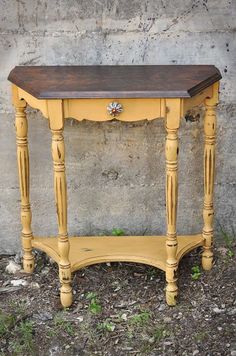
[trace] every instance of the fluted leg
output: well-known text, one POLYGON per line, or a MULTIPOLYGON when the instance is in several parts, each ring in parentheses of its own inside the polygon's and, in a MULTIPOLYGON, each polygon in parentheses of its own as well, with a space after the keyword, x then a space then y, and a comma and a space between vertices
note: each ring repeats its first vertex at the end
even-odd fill
POLYGON ((52 153, 54 169, 54 186, 55 196, 57 211, 59 232, 58 239, 58 248, 60 257, 59 266, 59 274, 61 285, 61 302, 64 307, 69 307, 72 303, 71 273, 71 268, 69 260, 69 243, 67 231, 67 192, 65 172, 65 166, 64 162, 65 156, 65 151, 63 133, 62 129, 58 130, 52 130, 52 153))
POLYGON ((178 142, 177 129, 167 129, 166 148, 166 202, 167 224, 167 230, 166 249, 167 253, 166 270, 166 279, 167 283, 166 290, 166 300, 168 305, 175 305, 178 292, 177 281, 177 274, 178 262, 176 258, 177 248, 176 224, 177 204, 178 185, 177 174, 177 166, 178 146, 178 142))
POLYGON ((34 268, 34 256, 32 253, 32 246, 31 241, 33 237, 31 226, 31 211, 29 197, 30 186, 29 177, 29 159, 28 142, 27 135, 28 131, 28 127, 25 109, 26 104, 23 106, 21 101, 21 106, 15 106, 16 115, 15 120, 17 150, 18 169, 20 186, 21 198, 21 212, 22 234, 23 258, 23 267, 25 272, 32 273, 34 268))
POLYGON ((213 206, 214 173, 215 167, 215 145, 216 123, 216 113, 215 111, 218 100, 218 87, 217 84, 213 87, 215 91, 213 97, 214 98, 206 99, 205 104, 204 132, 205 134, 204 159, 204 199, 203 216, 204 224, 202 234, 203 234, 204 242, 202 257, 202 266, 204 270, 209 270, 212 268, 213 256, 212 248, 213 238, 213 217, 214 213, 213 206))

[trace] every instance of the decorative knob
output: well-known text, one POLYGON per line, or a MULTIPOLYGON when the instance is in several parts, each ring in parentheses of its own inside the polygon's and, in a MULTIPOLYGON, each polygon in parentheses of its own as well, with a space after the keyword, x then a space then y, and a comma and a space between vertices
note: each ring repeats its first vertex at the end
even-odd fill
POLYGON ((111 102, 107 107, 107 109, 110 115, 112 115, 114 118, 117 114, 118 116, 123 110, 123 108, 121 104, 117 102, 111 102))

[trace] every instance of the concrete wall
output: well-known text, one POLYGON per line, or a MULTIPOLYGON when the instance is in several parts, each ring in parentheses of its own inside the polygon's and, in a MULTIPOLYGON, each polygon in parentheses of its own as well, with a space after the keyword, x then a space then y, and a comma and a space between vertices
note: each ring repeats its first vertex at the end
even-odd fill
MULTIPOLYGON (((235 217, 236 198, 235 194, 236 80, 236 39, 235 32, 236 2, 223 0, 136 0, 132 1, 126 0, 71 0, 67 1, 53 0, 0 0, 0 157, 1 167, 0 190, 0 253, 13 253, 19 250, 20 225, 19 220, 19 191, 16 165, 14 119, 10 99, 10 85, 5 78, 14 65, 96 64, 214 64, 221 70, 223 77, 221 84, 221 103, 219 107, 218 141, 217 146, 217 172, 215 190, 216 219, 228 230, 232 228, 235 217)), ((110 123, 76 122, 67 120, 65 138, 67 146, 67 161, 69 208, 69 234, 97 234, 109 232, 115 227, 124 229, 128 234, 152 234, 165 232, 164 195, 164 143, 165 133, 162 121, 127 123, 114 122, 110 123)), ((29 116, 31 163, 31 198, 33 213, 33 227, 35 235, 56 234, 57 228, 53 197, 50 137, 47 121, 38 113, 31 110, 29 116)), ((201 212, 203 191, 202 182, 202 135, 203 131, 202 122, 189 124, 183 120, 180 132, 180 153, 178 233, 199 232, 202 226, 201 212)))

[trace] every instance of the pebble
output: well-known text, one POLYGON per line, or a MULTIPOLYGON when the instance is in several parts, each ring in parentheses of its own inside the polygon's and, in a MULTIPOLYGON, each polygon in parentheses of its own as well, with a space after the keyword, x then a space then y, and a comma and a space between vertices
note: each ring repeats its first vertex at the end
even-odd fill
POLYGON ((11 281, 11 285, 16 286, 27 286, 28 284, 28 282, 22 279, 17 279, 19 280, 13 280, 11 281))
POLYGON ((166 305, 165 304, 161 304, 158 309, 160 311, 162 311, 166 309, 166 305))
POLYGON ((194 356, 198 354, 199 354, 199 349, 198 351, 197 349, 193 351, 192 355, 194 356))
POLYGON ((6 267, 6 272, 13 274, 14 274, 19 271, 21 270, 21 266, 15 262, 11 260, 6 267))
POLYGON ((217 314, 223 313, 225 310, 224 309, 220 309, 217 307, 215 308, 213 308, 213 312, 217 314))
POLYGON ((172 342, 170 341, 166 341, 165 340, 164 345, 168 346, 172 345, 172 342))
POLYGON ((121 315, 121 319, 125 321, 127 321, 127 315, 128 314, 124 313, 121 315))
POLYGON ((183 315, 181 312, 179 312, 176 318, 179 319, 181 319, 183 315))
POLYGON ((197 306, 197 302, 195 301, 191 301, 191 303, 195 308, 197 306))
POLYGON ((43 312, 45 313, 41 313, 37 315, 36 314, 37 319, 42 320, 40 321, 45 321, 52 320, 53 318, 52 314, 47 312, 43 312))
POLYGON ((80 323, 81 322, 84 320, 83 316, 78 316, 77 319, 80 323))
POLYGON ((173 321, 172 320, 172 318, 168 317, 166 317, 162 320, 166 323, 173 321))
POLYGON ((231 356, 236 356, 236 350, 232 350, 231 352, 231 356))
POLYGON ((40 287, 40 285, 36 282, 31 282, 30 285, 31 288, 34 289, 39 289, 40 287))
POLYGON ((50 267, 46 267, 41 270, 41 274, 45 275, 48 274, 50 269, 48 268, 50 267))
POLYGON ((20 252, 16 254, 14 258, 14 261, 15 263, 20 265, 21 263, 22 258, 23 256, 22 252, 20 252))
POLYGON ((236 314, 236 308, 234 308, 228 311, 228 315, 232 316, 236 314))

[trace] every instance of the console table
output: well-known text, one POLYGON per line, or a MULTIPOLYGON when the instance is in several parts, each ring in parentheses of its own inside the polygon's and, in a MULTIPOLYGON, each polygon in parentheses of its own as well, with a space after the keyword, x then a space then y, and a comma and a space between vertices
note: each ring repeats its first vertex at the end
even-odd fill
POLYGON ((45 252, 58 263, 59 268, 61 304, 68 308, 72 303, 71 273, 81 268, 92 264, 111 261, 122 261, 139 262, 157 267, 166 272, 166 300, 169 305, 175 305, 178 292, 177 283, 177 271, 179 262, 186 253, 199 246, 203 246, 202 265, 205 270, 210 270, 212 266, 213 212, 213 192, 215 159, 216 107, 218 100, 218 87, 221 76, 219 70, 211 65, 142 65, 138 66, 17 66, 11 72, 8 79, 13 83, 13 102, 16 113, 15 125, 16 129, 17 154, 21 199, 22 244, 24 253, 23 264, 25 272, 32 273, 34 268, 34 256, 31 249, 35 248, 45 252), (164 118, 167 135, 165 148, 166 162, 166 206, 167 228, 166 236, 116 236, 68 237, 67 226, 67 194, 65 170, 65 150, 63 134, 65 118, 80 120, 108 121, 114 119, 123 121, 152 120, 158 118, 164 118), (193 108, 201 104, 205 104, 204 134, 205 132, 204 163, 204 184, 203 229, 201 233, 195 235, 177 236, 176 227, 178 181, 177 176, 178 154, 178 131, 181 119, 193 108), (33 235, 31 227, 31 212, 29 194, 30 189, 28 144, 27 137, 27 120, 25 110, 27 105, 40 110, 44 117, 47 118, 52 135, 52 155, 54 174, 54 188, 59 230, 57 237, 37 237, 33 235))

